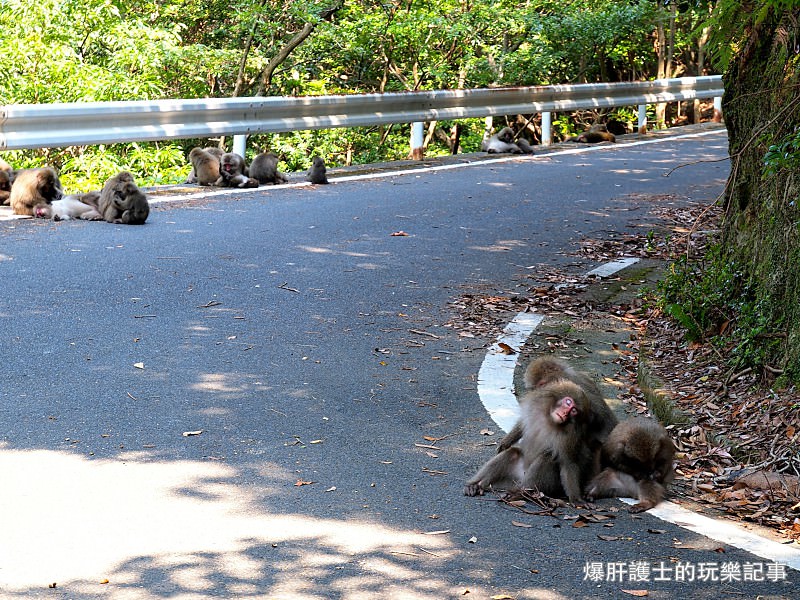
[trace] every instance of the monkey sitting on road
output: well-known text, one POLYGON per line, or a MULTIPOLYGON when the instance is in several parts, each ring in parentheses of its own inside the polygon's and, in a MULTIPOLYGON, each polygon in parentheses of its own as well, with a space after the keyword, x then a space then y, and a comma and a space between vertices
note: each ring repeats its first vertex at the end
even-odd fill
POLYGON ((220 176, 220 159, 224 153, 220 148, 211 147, 203 148, 195 147, 190 152, 189 157, 192 167, 190 174, 187 178, 186 183, 196 183, 203 186, 214 185, 220 176))
POLYGON ((250 166, 250 176, 255 179, 261 184, 284 184, 288 182, 288 178, 277 170, 279 158, 272 152, 262 152, 253 159, 250 166))
POLYGON ((316 155, 312 160, 312 165, 309 170, 306 177, 307 181, 313 184, 329 184, 326 174, 326 167, 323 159, 316 155))
POLYGON ((583 489, 594 473, 594 453, 587 442, 587 425, 591 410, 589 400, 580 386, 568 380, 559 380, 529 391, 520 400, 521 439, 518 444, 504 450, 485 463, 465 485, 464 494, 470 496, 482 495, 488 489, 524 490, 533 489, 552 497, 567 497, 571 503, 583 503, 583 489))
POLYGON ((246 167, 244 158, 237 154, 233 153, 225 153, 220 157, 219 170, 220 175, 215 184, 216 186, 246 188, 253 188, 258 187, 259 181, 246 175, 246 167))
POLYGON ((98 200, 98 212, 102 215, 104 220, 110 223, 133 224, 144 224, 149 214, 149 204, 145 195, 138 188, 131 173, 125 170, 107 180, 98 200))
MULTIPOLYGON (((599 388, 587 373, 575 369, 565 361, 551 356, 542 356, 530 362, 525 371, 524 378, 526 389, 534 390, 553 382, 563 379, 569 380, 581 387, 589 400, 590 410, 587 416, 586 430, 588 443, 593 453, 595 474, 600 470, 600 457, 602 445, 619 421, 605 401, 599 388)), ((503 451, 519 441, 522 436, 522 422, 520 419, 498 445, 498 452, 503 451)))

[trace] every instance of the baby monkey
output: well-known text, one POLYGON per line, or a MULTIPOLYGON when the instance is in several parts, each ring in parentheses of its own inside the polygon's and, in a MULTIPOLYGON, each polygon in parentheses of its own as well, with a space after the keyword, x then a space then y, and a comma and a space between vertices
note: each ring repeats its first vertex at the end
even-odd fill
POLYGON ((664 498, 666 487, 674 478, 673 462, 675 451, 675 447, 669 435, 662 425, 653 419, 638 417, 634 417, 617 424, 603 445, 602 454, 602 462, 605 468, 587 485, 586 494, 589 499, 623 496, 624 497, 638 498, 638 503, 628 508, 631 513, 639 513, 654 507, 664 498))

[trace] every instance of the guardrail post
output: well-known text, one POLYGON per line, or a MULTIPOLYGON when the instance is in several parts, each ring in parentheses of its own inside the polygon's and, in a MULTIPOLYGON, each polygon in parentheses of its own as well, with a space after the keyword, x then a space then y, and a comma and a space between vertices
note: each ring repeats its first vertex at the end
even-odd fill
POLYGON ((552 113, 548 111, 542 113, 542 120, 541 125, 542 135, 541 144, 544 146, 549 146, 552 142, 552 113))
POLYGON ((722 97, 713 97, 713 113, 712 122, 722 122, 722 97))
POLYGON ((246 143, 247 135, 233 135, 233 145, 232 152, 244 158, 246 150, 246 143))
POLYGON ((638 106, 638 133, 643 134, 647 133, 647 116, 646 111, 647 107, 646 103, 638 106))
POLYGON ((413 160, 423 160, 424 150, 423 146, 424 142, 424 123, 420 122, 414 122, 411 126, 411 156, 413 160))

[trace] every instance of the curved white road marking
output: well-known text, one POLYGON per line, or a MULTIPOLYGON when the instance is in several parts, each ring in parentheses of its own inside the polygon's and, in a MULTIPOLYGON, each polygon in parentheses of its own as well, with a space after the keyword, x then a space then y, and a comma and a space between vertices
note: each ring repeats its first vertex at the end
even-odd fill
POLYGON ((506 432, 512 428, 519 415, 519 408, 513 386, 513 379, 519 351, 533 331, 544 320, 543 316, 530 313, 518 313, 506 327, 502 334, 489 350, 479 370, 478 377, 478 392, 487 411, 496 424, 506 432), (501 343, 510 346, 516 353, 507 355, 500 346, 501 343))
MULTIPOLYGON (((528 313, 519 313, 512 320, 489 350, 480 368, 478 376, 478 393, 487 411, 497 425, 507 433, 518 417, 519 411, 513 387, 513 379, 517 356, 530 335, 544 320, 544 316, 528 313), (505 354, 499 344, 511 346, 518 354, 505 354)), ((773 562, 784 564, 790 568, 800 571, 800 549, 767 539, 728 521, 714 519, 695 513, 667 500, 647 512, 658 518, 722 543, 736 547, 773 562)), ((599 266, 588 273, 600 276, 607 277, 638 261, 638 259, 623 259, 599 266)), ((625 503, 634 504, 637 500, 621 499, 625 503)))

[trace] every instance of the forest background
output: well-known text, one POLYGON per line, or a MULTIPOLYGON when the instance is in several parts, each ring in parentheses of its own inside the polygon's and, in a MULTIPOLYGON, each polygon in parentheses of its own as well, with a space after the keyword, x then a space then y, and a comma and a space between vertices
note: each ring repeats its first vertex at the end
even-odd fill
MULTIPOLYGON (((710 3, 598 0, 398 0, 379 2, 372 0, 136 0, 123 2, 112 0, 0 0, 0 43, 5 75, 0 82, 0 104, 222 97, 337 94, 570 83, 630 81, 706 73, 707 30, 701 25, 710 12, 710 3)), ((181 182, 188 172, 187 151, 194 145, 209 145, 204 139, 169 142, 66 148, 8 153, 3 157, 17 168, 50 164, 58 169, 66 189, 76 191, 95 188, 120 170, 131 170, 143 185, 181 182)), ((284 171, 306 170, 313 154, 320 154, 329 166, 366 163, 407 158, 409 125, 252 136, 248 151, 269 148, 281 156, 284 171)), ((428 156, 452 152, 451 123, 430 123, 425 142, 428 156)), ((467 120, 461 123, 460 151, 479 151, 484 120, 467 120)), ((581 130, 598 115, 562 114, 554 122, 556 139, 581 130)), ((617 110, 620 121, 636 121, 632 111, 617 110)), ((530 125, 529 138, 537 142, 537 116, 530 125)))

